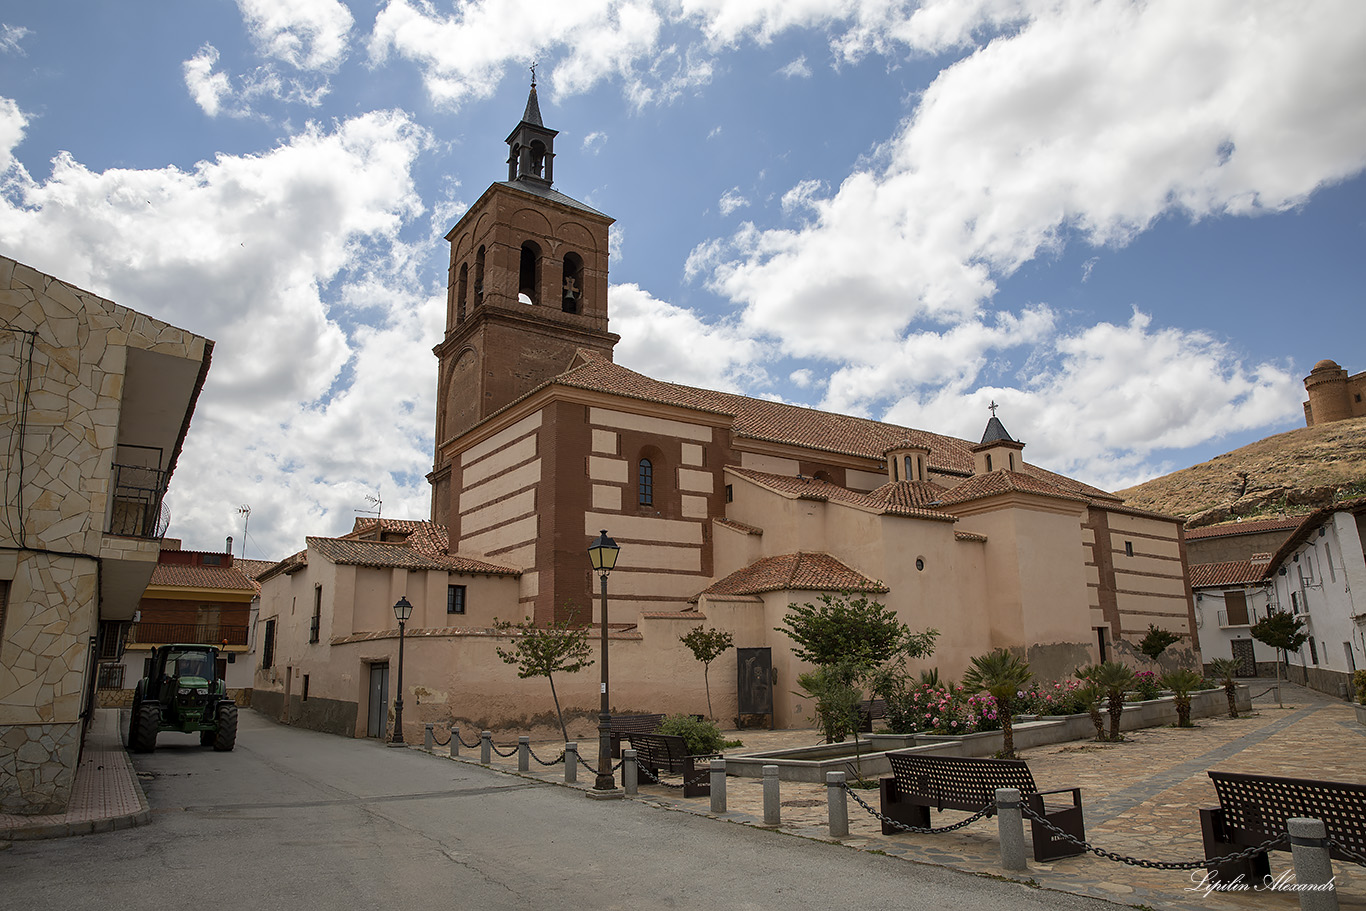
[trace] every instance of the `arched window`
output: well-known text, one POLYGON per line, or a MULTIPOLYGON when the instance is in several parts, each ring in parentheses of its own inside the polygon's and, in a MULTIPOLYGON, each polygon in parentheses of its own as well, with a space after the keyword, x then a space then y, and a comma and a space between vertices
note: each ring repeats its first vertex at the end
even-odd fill
POLYGON ((466 313, 466 304, 468 287, 468 264, 462 264, 459 271, 459 277, 457 285, 457 297, 456 301, 457 313, 457 323, 461 322, 465 319, 466 313))
POLYGON ((530 169, 532 174, 537 177, 542 177, 545 163, 546 149, 543 143, 539 141, 533 141, 530 147, 530 169))
POLYGON ((525 303, 534 304, 539 303, 540 270, 541 252, 539 245, 531 241, 527 241, 522 244, 520 256, 519 283, 519 301, 524 295, 525 303))
POLYGON ((584 266, 582 258, 575 253, 570 252, 564 257, 563 266, 562 311, 568 313, 579 313, 583 291, 584 266))
POLYGON ((904 458, 904 480, 916 480, 916 476, 913 470, 913 465, 911 455, 906 455, 904 458))
POLYGON ((639 497, 638 501, 641 506, 653 505, 654 499, 653 470, 652 462, 648 459, 641 459, 639 463, 638 480, 639 497))
POLYGON ((485 247, 481 245, 477 251, 475 263, 474 287, 475 305, 482 304, 484 296, 485 247))
POLYGON ((987 454, 985 458, 986 458, 986 468, 988 472, 993 471, 992 462, 992 458, 990 454, 987 454))

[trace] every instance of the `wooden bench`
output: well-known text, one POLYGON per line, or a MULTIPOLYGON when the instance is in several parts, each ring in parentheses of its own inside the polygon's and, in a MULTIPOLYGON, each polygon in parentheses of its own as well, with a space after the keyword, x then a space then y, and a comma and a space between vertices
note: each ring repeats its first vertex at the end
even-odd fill
MULTIPOLYGON (((1212 771, 1207 773, 1215 785, 1220 807, 1199 810, 1206 859, 1220 882, 1232 882, 1241 874, 1245 882, 1260 883, 1270 874, 1269 862, 1265 851, 1246 861, 1218 862, 1219 858, 1263 843, 1274 836, 1287 832, 1287 819, 1301 817, 1324 821, 1328 837, 1360 854, 1366 854, 1366 784, 1323 781, 1212 771)), ((1334 847, 1330 856, 1341 859, 1352 859, 1334 847)), ((1281 850, 1290 850, 1288 841, 1276 846, 1281 850)))
MULTIPOLYGON (((1033 811, 1078 840, 1085 840, 1084 823, 1079 788, 1038 791, 1026 761, 932 755, 902 751, 886 753, 894 775, 880 779, 881 812, 885 816, 900 823, 921 828, 931 828, 930 811, 949 809, 977 811, 994 802, 997 788, 1017 788, 1023 800, 1033 811), (1052 804, 1044 800, 1047 795, 1071 794, 1071 801, 1052 804)), ((1054 834, 1032 819, 1031 831, 1036 862, 1080 854, 1084 850, 1054 834)), ((884 821, 882 828, 883 834, 892 835, 902 831, 884 821)))
POLYGON ((861 702, 858 708, 860 723, 859 732, 871 732, 873 728, 873 721, 884 719, 886 715, 886 703, 884 699, 875 698, 861 702))
POLYGON ((630 733, 654 733, 665 718, 665 714, 638 714, 636 715, 616 715, 611 717, 609 728, 611 755, 613 759, 620 759, 621 741, 624 735, 630 733))
POLYGON ((710 769, 705 765, 700 772, 696 768, 698 760, 708 760, 717 754, 692 755, 687 752, 686 743, 681 736, 634 732, 626 732, 624 736, 636 752, 637 766, 647 769, 657 777, 664 771, 683 776, 683 797, 710 796, 710 769))

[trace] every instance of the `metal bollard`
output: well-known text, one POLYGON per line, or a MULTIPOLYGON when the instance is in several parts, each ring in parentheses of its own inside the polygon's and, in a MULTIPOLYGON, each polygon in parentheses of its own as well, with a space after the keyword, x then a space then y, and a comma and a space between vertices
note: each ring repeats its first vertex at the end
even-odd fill
POLYGON ((763 781, 763 803, 764 825, 777 827, 781 825, 779 770, 777 765, 766 765, 762 767, 763 781))
POLYGON ((490 765, 491 761, 492 748, 491 739, 492 736, 491 731, 486 730, 481 732, 480 761, 481 764, 490 765))
POLYGON ((460 741, 459 726, 453 723, 450 728, 451 738, 449 744, 449 755, 453 758, 459 757, 460 741))
POLYGON ((521 735, 518 739, 518 771, 523 772, 529 771, 529 735, 521 735))
POLYGON ((1301 911, 1338 911, 1339 903, 1335 886, 1325 824, 1322 820, 1303 818, 1288 818, 1287 827, 1290 838, 1296 884, 1304 890, 1298 892, 1301 911))
POLYGON ((711 812, 719 814, 727 812, 725 758, 710 759, 710 804, 711 812))
POLYGON ((434 725, 431 723, 424 723, 424 749, 428 751, 432 751, 434 747, 434 735, 433 731, 434 725))
POLYGON ((566 742, 564 749, 565 753, 564 758, 565 771, 564 772, 564 782, 573 784, 577 782, 577 769, 579 761, 578 756, 578 746, 577 742, 566 742))
POLYGON ((826 778, 829 825, 829 832, 832 837, 841 838, 846 837, 849 833, 847 798, 844 786, 846 778, 845 772, 827 772, 826 778))
POLYGON ((1020 790, 1013 788, 997 788, 995 794, 998 813, 998 828, 1002 867, 1011 871, 1022 871, 1027 869, 1020 790))
POLYGON ((622 755, 623 759, 622 770, 623 787, 627 796, 636 796, 638 792, 638 770, 636 758, 636 751, 632 749, 622 749, 622 755))

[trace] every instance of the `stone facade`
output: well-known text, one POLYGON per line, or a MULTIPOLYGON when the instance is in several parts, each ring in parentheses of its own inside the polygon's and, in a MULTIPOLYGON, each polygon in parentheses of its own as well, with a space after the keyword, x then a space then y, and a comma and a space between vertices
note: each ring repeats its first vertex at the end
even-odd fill
POLYGON ((0 578, 7 592, 0 630, 0 805, 7 812, 46 813, 63 808, 69 797, 87 708, 93 701, 96 646, 104 622, 130 619, 157 559, 159 507, 207 368, 212 342, 106 300, 7 258, 0 257, 0 411, 6 424, 16 428, 15 450, 5 468, 5 522, 0 525, 0 578))

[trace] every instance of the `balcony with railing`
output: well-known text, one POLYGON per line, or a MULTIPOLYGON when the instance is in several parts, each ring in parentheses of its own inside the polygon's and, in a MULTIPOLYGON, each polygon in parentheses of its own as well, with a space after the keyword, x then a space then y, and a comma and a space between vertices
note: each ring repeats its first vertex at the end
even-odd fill
POLYGON ((112 504, 108 533, 117 536, 158 539, 164 535, 169 523, 169 517, 163 507, 163 502, 168 486, 170 474, 160 468, 116 463, 113 467, 112 504))
POLYGON ((1221 610, 1217 611, 1218 624, 1220 628, 1237 628, 1248 627, 1260 621, 1265 615, 1265 609, 1248 608, 1242 611, 1234 611, 1231 619, 1227 610, 1221 610))
POLYGON ((245 647, 248 643, 248 627, 244 625, 232 625, 213 622, 136 622, 131 625, 127 639, 127 645, 154 646, 175 643, 201 644, 245 647))

